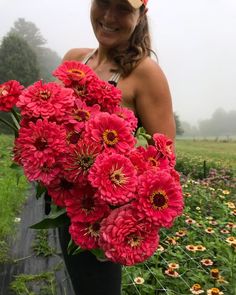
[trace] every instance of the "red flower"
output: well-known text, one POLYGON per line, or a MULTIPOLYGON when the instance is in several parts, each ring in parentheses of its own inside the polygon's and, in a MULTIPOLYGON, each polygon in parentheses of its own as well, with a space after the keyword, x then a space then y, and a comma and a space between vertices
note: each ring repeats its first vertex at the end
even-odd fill
MULTIPOLYGON (((169 162, 167 158, 162 156, 158 150, 157 151, 156 147, 150 145, 146 147, 148 148, 142 150, 143 156, 144 156, 144 160, 149 164, 149 167, 157 170, 161 170, 169 168, 169 162)), ((141 149, 140 150, 141 152, 141 149)))
POLYGON ((149 165, 149 164, 144 157, 144 148, 140 146, 137 148, 132 149, 128 155, 128 156, 135 168, 137 172, 137 175, 141 175, 142 174, 147 170, 150 168, 149 165))
POLYGON ((77 195, 79 187, 78 186, 78 185, 67 180, 65 176, 61 175, 61 172, 56 178, 52 180, 48 186, 46 187, 49 195, 50 195, 56 205, 61 207, 65 207, 65 201, 68 199, 70 199, 77 195))
POLYGON ((169 173, 162 171, 149 171, 140 176, 138 196, 137 200, 134 205, 139 212, 139 216, 143 218, 147 218, 150 222, 158 226, 167 227, 171 226, 175 217, 181 215, 183 208, 183 199, 180 186, 173 178, 169 173))
POLYGON ((129 152, 130 149, 134 147, 135 143, 135 139, 131 133, 129 128, 126 127, 124 120, 113 114, 109 114, 104 112, 105 113, 100 113, 95 117, 88 122, 85 127, 86 133, 85 137, 90 138, 94 141, 99 143, 103 145, 106 150, 111 150, 125 154, 125 153, 129 152))
POLYGON ((68 149, 68 152, 65 158, 64 167, 65 175, 67 175, 68 179, 72 181, 73 182, 78 182, 81 184, 83 184, 87 182, 87 178, 89 170, 93 164, 96 158, 101 150, 102 146, 97 143, 87 139, 88 140, 82 140, 78 141, 78 143, 74 145, 70 145, 68 149))
POLYGON ((122 155, 113 153, 109 155, 104 153, 98 156, 94 164, 91 168, 89 172, 89 179, 92 185, 97 188, 100 195, 101 199, 107 202, 112 205, 121 205, 126 203, 135 198, 135 195, 137 183, 136 171, 130 160, 126 157, 122 155))
POLYGON ((76 222, 80 222, 84 223, 87 222, 94 222, 100 219, 106 214, 108 213, 110 209, 109 209, 108 205, 96 196, 96 189, 95 189, 89 185, 83 187, 81 187, 77 190, 77 194, 70 198, 67 198, 65 202, 66 204, 66 211, 72 222, 72 223, 76 222))
POLYGON ((117 115, 117 116, 121 118, 125 121, 127 125, 131 130, 131 131, 135 131, 137 127, 138 121, 138 120, 135 116, 133 111, 124 107, 118 106, 114 108, 112 113, 117 115))
POLYGON ((66 145, 65 141, 66 133, 64 128, 60 126, 55 123, 51 123, 46 120, 39 119, 36 123, 30 122, 27 128, 21 127, 19 131, 19 136, 16 141, 17 150, 19 150, 21 159, 20 160, 24 168, 27 177, 31 180, 41 180, 45 183, 45 178, 43 181, 41 176, 45 174, 49 177, 46 183, 51 179, 50 174, 52 177, 55 173, 58 174, 59 169, 59 164, 61 160, 64 156, 66 149, 66 145))
POLYGON ((92 249, 99 248, 98 243, 100 227, 100 222, 98 221, 93 222, 95 223, 88 223, 72 222, 72 223, 69 228, 69 232, 71 235, 72 240, 74 241, 76 245, 80 246, 83 249, 91 250, 92 249))
POLYGON ((0 111, 8 112, 9 111, 14 107, 24 87, 17 81, 15 80, 10 80, 2 84, 0 84, 0 111))
POLYGON ((92 82, 90 88, 88 88, 88 93, 86 97, 85 96, 85 101, 87 105, 99 104, 101 108, 102 111, 104 111, 112 113, 114 108, 120 104, 122 98, 122 94, 120 89, 115 87, 107 82, 100 80, 94 81, 96 82, 92 82))
POLYGON ((127 205, 120 208, 114 209, 110 215, 101 222, 99 245, 104 251, 107 258, 114 262, 124 265, 132 265, 143 262, 153 254, 157 248, 159 240, 158 229, 153 227, 148 223, 136 217, 136 215, 131 205, 127 205))
POLYGON ((17 105, 21 110, 21 114, 31 117, 51 119, 51 118, 55 121, 60 121, 64 120, 65 116, 70 113, 74 104, 75 99, 73 95, 73 91, 71 89, 65 88, 58 84, 54 82, 45 83, 44 85, 42 81, 37 81, 31 86, 25 89, 20 96, 17 105))
POLYGON ((86 103, 79 99, 76 99, 74 106, 72 110, 70 118, 68 118, 68 122, 71 123, 76 124, 76 128, 81 130, 82 129, 84 128, 85 123, 95 116, 95 115, 99 113, 100 109, 100 106, 98 105, 94 105, 90 107, 86 105, 86 103))
POLYGON ((173 141, 169 138, 163 134, 155 133, 153 136, 154 143, 157 150, 160 154, 160 157, 165 158, 163 159, 167 158, 169 162, 169 165, 173 167, 174 165, 175 167, 175 157, 173 145, 173 141))
POLYGON ((64 63, 60 65, 57 69, 53 71, 53 75, 63 82, 64 85, 68 87, 72 87, 73 89, 73 85, 81 85, 85 84, 87 80, 90 81, 93 79, 97 78, 95 72, 91 70, 91 68, 84 64, 78 61, 65 61, 64 63))

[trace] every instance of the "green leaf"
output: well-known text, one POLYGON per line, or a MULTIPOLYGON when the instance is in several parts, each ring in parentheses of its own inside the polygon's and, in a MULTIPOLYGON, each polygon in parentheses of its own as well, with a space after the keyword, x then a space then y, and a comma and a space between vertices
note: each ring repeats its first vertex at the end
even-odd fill
POLYGON ((56 228, 66 224, 69 224, 69 219, 64 208, 56 213, 51 214, 50 216, 37 223, 30 226, 30 228, 35 229, 41 229, 56 228))
POLYGON ((46 192, 46 188, 40 183, 36 183, 36 198, 38 199, 46 192))
POLYGON ((107 259, 105 255, 103 250, 101 249, 93 249, 89 251, 93 254, 94 254, 99 261, 107 261, 107 259))

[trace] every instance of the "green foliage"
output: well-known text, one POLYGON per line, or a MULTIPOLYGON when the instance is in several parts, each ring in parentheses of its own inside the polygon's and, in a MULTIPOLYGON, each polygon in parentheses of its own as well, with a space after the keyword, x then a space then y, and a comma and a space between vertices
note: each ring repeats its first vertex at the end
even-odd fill
POLYGON ((12 282, 10 287, 14 294, 19 295, 34 295, 38 294, 43 295, 56 295, 55 282, 55 276, 53 272, 46 272, 41 274, 31 275, 23 274, 16 276, 14 280, 12 282), (34 291, 36 290, 34 289, 39 289, 39 293, 34 291))
POLYGON ((147 262, 131 267, 123 267, 123 294, 134 295, 140 294, 145 295, 167 294, 184 295, 192 294, 189 289, 196 283, 200 284, 205 294, 207 290, 215 286, 228 295, 235 295, 236 285, 234 276, 236 272, 236 254, 235 249, 226 239, 231 236, 236 238, 236 227, 235 218, 229 205, 236 197, 235 192, 231 192, 224 189, 215 189, 208 185, 203 185, 199 182, 188 180, 182 184, 185 198, 185 211, 183 215, 179 217, 172 228, 168 229, 162 229, 160 233, 160 245, 164 248, 160 248, 147 262), (177 268, 173 271, 177 273, 176 277, 171 276, 169 263, 175 263, 177 268), (210 273, 211 269, 219 269, 219 277, 214 279, 210 273), (189 251, 186 247, 190 245, 199 246, 199 250, 189 251), (202 259, 210 259, 213 264, 208 266, 203 264, 202 259), (136 283, 137 276, 143 278, 144 282, 140 284, 136 283))
POLYGON ((12 34, 8 34, 5 38, 4 36, 0 49, 0 84, 9 80, 16 80, 25 86, 27 86, 39 79, 39 73, 36 56, 34 52, 25 40, 16 35, 12 34))
POLYGON ((41 230, 37 230, 36 233, 35 239, 33 243, 33 251, 35 252, 36 256, 42 256, 47 257, 52 255, 56 253, 56 249, 52 248, 49 244, 48 240, 49 236, 48 230, 47 229, 43 229, 41 230))
POLYGON ((11 164, 11 154, 12 150, 13 138, 9 136, 1 135, 0 138, 0 164, 1 168, 0 177, 0 185, 1 189, 0 198, 0 240, 3 240, 14 232, 16 223, 17 223, 16 217, 18 217, 22 205, 25 201, 27 196, 27 191, 28 185, 26 180, 21 171, 10 168, 11 164))

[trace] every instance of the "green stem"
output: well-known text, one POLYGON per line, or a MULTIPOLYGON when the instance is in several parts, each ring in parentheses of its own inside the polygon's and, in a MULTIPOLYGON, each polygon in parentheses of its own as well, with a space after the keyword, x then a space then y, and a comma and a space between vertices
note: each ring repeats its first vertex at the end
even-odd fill
POLYGON ((19 115, 13 107, 11 110, 11 111, 13 115, 19 124, 20 121, 20 119, 19 115))
POLYGON ((6 120, 0 117, 0 121, 2 122, 15 131, 18 131, 17 127, 10 123, 6 120))
POLYGON ((11 112, 11 116, 13 121, 14 122, 16 127, 17 127, 17 130, 20 129, 20 126, 18 121, 14 114, 11 112))

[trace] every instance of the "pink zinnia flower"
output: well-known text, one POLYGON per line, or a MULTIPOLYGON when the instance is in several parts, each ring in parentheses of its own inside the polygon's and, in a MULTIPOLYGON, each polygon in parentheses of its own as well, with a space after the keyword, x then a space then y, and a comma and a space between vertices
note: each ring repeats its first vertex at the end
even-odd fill
POLYGON ((140 146, 137 148, 132 149, 128 155, 128 156, 130 160, 134 166, 137 172, 137 175, 141 175, 142 174, 147 170, 149 169, 149 164, 144 157, 144 156, 143 152, 144 148, 140 146))
POLYGON ((65 61, 54 70, 52 74, 56 77, 61 81, 62 81, 65 86, 74 88, 73 87, 73 85, 81 85, 85 84, 87 80, 91 81, 92 79, 97 78, 96 74, 95 73, 91 68, 84 64, 78 61, 65 61))
POLYGON ((70 118, 68 118, 68 122, 71 123, 76 124, 76 128, 79 129, 85 128, 84 127, 85 123, 95 116, 100 110, 100 106, 98 105, 94 105, 90 107, 86 105, 86 103, 79 99, 76 99, 74 106, 72 110, 70 118))
POLYGON ((15 105, 18 100, 19 96, 21 93, 24 87, 17 81, 15 80, 10 80, 2 84, 0 84, 0 111, 9 112, 15 105))
POLYGON ((77 222, 94 222, 100 219, 106 215, 107 215, 110 210, 108 205, 106 203, 96 196, 96 189, 90 186, 90 185, 86 185, 88 186, 81 187, 77 190, 77 194, 73 197, 71 198, 67 198, 65 202, 66 204, 66 211, 72 222, 72 223, 77 222))
POLYGON ((102 111, 105 111, 111 113, 113 112, 113 109, 121 103, 122 95, 121 90, 106 82, 102 80, 96 80, 91 83, 90 87, 87 88, 87 94, 85 97, 85 101, 87 105, 99 104, 101 108, 102 111))
POLYGON ((66 145, 65 141, 66 133, 64 128, 60 126, 53 122, 48 122, 47 120, 43 120, 39 119, 36 123, 30 122, 28 128, 21 127, 19 131, 19 136, 16 141, 17 150, 21 151, 20 152, 21 162, 23 166, 27 176, 31 180, 41 180, 40 174, 46 172, 53 170, 52 175, 56 171, 58 171, 59 163, 64 156, 66 149, 66 145))
POLYGON ((161 157, 165 159, 167 158, 171 167, 175 166, 175 156, 174 152, 173 141, 169 138, 163 134, 157 133, 156 132, 153 136, 154 143, 157 150, 160 154, 160 158, 161 157))
POLYGON ((69 232, 71 235, 72 240, 74 241, 76 245, 80 246, 83 249, 91 250, 92 249, 99 248, 98 243, 100 228, 100 222, 98 221, 93 222, 95 223, 88 223, 72 222, 72 223, 69 228, 69 232))
POLYGON ((183 208, 183 198, 181 192, 180 185, 174 181, 170 174, 165 172, 153 171, 149 171, 141 175, 139 179, 139 194, 137 198, 137 202, 135 202, 135 206, 139 212, 139 216, 143 218, 147 218, 149 221, 158 226, 169 227, 172 225, 173 221, 177 216, 181 215, 183 208))
POLYGON ((97 188, 101 198, 102 199, 112 205, 121 205, 126 203, 135 198, 135 194, 136 190, 137 182, 136 170, 130 160, 126 157, 122 155, 113 153, 109 155, 104 153, 98 156, 94 164, 91 168, 89 172, 89 180, 93 186, 97 188))
POLYGON ((117 116, 121 118, 125 121, 127 125, 131 130, 131 131, 135 131, 137 127, 138 119, 136 118, 134 113, 133 110, 131 110, 127 108, 120 106, 118 106, 113 109, 112 113, 117 115, 117 116))
POLYGON ((101 144, 107 150, 112 150, 123 154, 128 153, 130 149, 134 147, 136 141, 134 137, 131 133, 129 127, 128 129, 124 121, 124 120, 113 114, 104 113, 100 112, 97 116, 93 118, 85 125, 86 134, 85 138, 89 138, 96 142, 101 144))
POLYGON ((141 219, 137 218, 132 206, 128 205, 120 208, 114 209, 110 215, 101 222, 99 245, 104 251, 107 258, 114 262, 124 265, 132 265, 143 262, 150 257, 154 253, 158 246, 159 238, 157 228, 153 228, 150 224, 141 219))
POLYGON ((145 148, 147 149, 143 149, 143 155, 144 159, 149 165, 149 167, 154 169, 161 170, 166 169, 169 167, 169 163, 167 159, 162 157, 161 156, 158 150, 154 146, 150 145, 145 148))
POLYGON ((65 176, 60 173, 54 180, 52 180, 50 184, 46 187, 49 195, 50 195, 56 205, 61 207, 65 207, 65 201, 77 195, 78 191, 78 184, 68 181, 65 176))
POLYGON ((79 140, 77 144, 71 145, 68 148, 68 152, 65 158, 64 167, 64 171, 66 176, 67 174, 68 179, 74 182, 78 182, 81 184, 83 184, 87 182, 87 178, 89 171, 89 170, 95 161, 96 158, 99 154, 102 148, 100 144, 97 143, 87 139, 88 140, 79 140))
POLYGON ((42 81, 37 81, 32 85, 25 89, 20 96, 17 105, 21 110, 21 114, 31 117, 51 119, 51 118, 55 121, 60 121, 64 120, 66 114, 67 116, 71 111, 74 104, 74 100, 73 91, 58 84, 54 82, 45 83, 44 85, 42 81))

